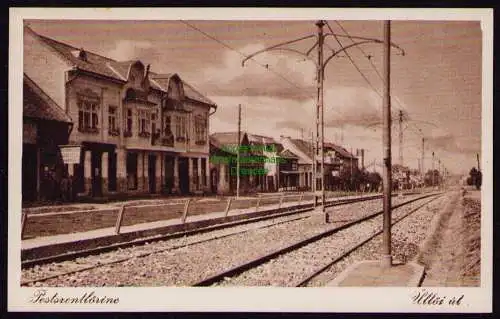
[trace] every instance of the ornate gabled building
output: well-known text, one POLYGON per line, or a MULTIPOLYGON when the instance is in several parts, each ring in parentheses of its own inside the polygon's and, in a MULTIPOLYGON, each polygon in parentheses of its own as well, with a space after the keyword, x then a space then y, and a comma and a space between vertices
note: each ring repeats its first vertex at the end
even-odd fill
POLYGON ((24 73, 42 88, 73 122, 74 127, 64 148, 66 154, 63 158, 78 158, 65 161, 67 172, 75 177, 75 186, 81 196, 109 197, 120 194, 171 193, 193 193, 209 191, 209 117, 216 109, 217 105, 201 94, 175 74, 159 74, 152 71, 149 66, 138 60, 128 61, 118 61, 68 45, 35 33, 31 28, 24 27, 24 73))

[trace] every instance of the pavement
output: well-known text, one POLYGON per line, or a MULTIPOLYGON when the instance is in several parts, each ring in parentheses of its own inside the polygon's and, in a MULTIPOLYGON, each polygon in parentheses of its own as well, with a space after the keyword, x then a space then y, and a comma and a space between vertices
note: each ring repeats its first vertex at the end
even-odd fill
POLYGON ((393 263, 393 266, 387 268, 382 266, 380 261, 362 261, 352 265, 345 270, 334 280, 326 286, 349 287, 419 287, 424 277, 424 267, 412 262, 404 264, 400 263, 393 263))

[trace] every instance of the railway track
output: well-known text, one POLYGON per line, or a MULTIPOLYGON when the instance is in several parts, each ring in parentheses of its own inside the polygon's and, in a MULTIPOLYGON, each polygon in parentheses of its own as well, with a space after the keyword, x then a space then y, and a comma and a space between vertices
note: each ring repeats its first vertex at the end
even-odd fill
MULTIPOLYGON (((221 284, 226 285, 231 285, 231 278, 241 275, 259 266, 278 258, 282 256, 301 249, 342 231, 373 219, 381 215, 384 211, 377 212, 355 220, 327 230, 296 242, 238 265, 229 269, 226 269, 216 274, 192 283, 191 286, 209 286, 221 284)), ((307 283, 327 269, 342 260, 356 250, 380 234, 383 231, 376 231, 357 243, 346 248, 342 253, 320 267, 308 273, 303 277, 295 280, 293 286, 299 287, 307 285, 307 283)), ((442 193, 426 195, 393 206, 393 210, 415 202, 421 200, 431 197, 434 197, 409 212, 398 217, 393 223, 394 225, 400 222, 424 206, 438 198, 442 193)))
MULTIPOLYGON (((308 212, 313 210, 312 204, 303 204, 289 207, 286 207, 285 212, 280 212, 264 216, 251 218, 227 223, 215 225, 187 231, 160 235, 151 237, 142 238, 131 241, 123 242, 89 249, 72 251, 62 254, 39 258, 34 259, 22 260, 20 268, 25 269, 38 265, 64 261, 107 252, 119 249, 124 249, 128 247, 143 245, 149 243, 199 234, 237 226, 275 219, 281 217, 296 215, 301 213, 308 212), (306 207, 299 208, 301 205, 306 207)), ((333 200, 326 203, 326 207, 338 206, 381 198, 383 195, 375 195, 373 196, 350 199, 333 200)))
MULTIPOLYGON (((21 286, 27 286, 39 282, 43 282, 54 278, 86 271, 96 268, 125 262, 134 258, 139 258, 158 253, 202 243, 240 234, 257 229, 270 227, 285 223, 289 223, 299 221, 310 217, 310 212, 313 208, 303 208, 296 210, 255 219, 241 221, 228 224, 218 225, 198 230, 182 233, 172 234, 155 238, 143 239, 134 242, 103 247, 86 251, 75 252, 36 260, 25 261, 23 264, 24 269, 40 265, 60 262, 70 260, 77 260, 86 256, 101 254, 110 251, 119 250, 123 248, 136 246, 141 248, 138 254, 128 255, 108 261, 104 261, 96 262, 90 265, 80 265, 67 271, 58 272, 44 277, 30 280, 25 280, 21 282, 21 286), (147 245, 156 241, 164 241, 177 238, 186 238, 190 235, 208 233, 217 230, 223 230, 228 229, 228 231, 221 234, 217 234, 188 243, 183 243, 176 245, 172 245, 159 249, 147 249, 153 245, 147 245), (255 226, 241 229, 229 230, 252 223, 255 226)), ((345 200, 339 200, 327 203, 327 207, 338 206, 359 202, 377 199, 381 197, 381 195, 345 200)))

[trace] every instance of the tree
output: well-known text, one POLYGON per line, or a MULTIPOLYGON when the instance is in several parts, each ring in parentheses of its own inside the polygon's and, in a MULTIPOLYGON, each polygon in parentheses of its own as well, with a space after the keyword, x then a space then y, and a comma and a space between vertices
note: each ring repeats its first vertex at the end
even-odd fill
POLYGON ((472 185, 476 187, 477 190, 480 190, 482 183, 482 173, 474 167, 470 170, 469 176, 470 175, 467 179, 467 184, 472 186, 472 185))
POLYGON ((434 169, 436 170, 430 170, 426 173, 424 178, 424 182, 426 186, 434 186, 439 185, 441 181, 441 177, 438 170, 434 169))

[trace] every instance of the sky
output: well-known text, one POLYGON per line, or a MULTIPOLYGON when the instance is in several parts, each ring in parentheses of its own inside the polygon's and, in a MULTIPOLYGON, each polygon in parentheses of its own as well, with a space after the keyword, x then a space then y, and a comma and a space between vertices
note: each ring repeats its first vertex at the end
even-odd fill
MULTIPOLYGON (((236 131, 238 103, 242 105, 242 129, 249 132, 278 138, 282 135, 297 138, 310 139, 314 121, 316 86, 315 63, 289 51, 266 51, 249 60, 242 67, 242 60, 249 54, 276 44, 316 34, 315 21, 178 21, 28 20, 29 25, 38 33, 75 46, 118 60, 139 59, 157 73, 176 73, 218 105, 217 112, 210 118, 210 132, 236 131)), ((481 93, 482 33, 479 21, 406 21, 391 22, 391 41, 405 50, 405 56, 393 48, 391 56, 391 94, 393 119, 392 132, 392 163, 400 163, 398 111, 403 110, 403 164, 418 170, 422 151, 422 138, 426 139, 424 169, 431 169, 433 151, 437 169, 438 159, 451 173, 464 173, 477 166, 476 154, 481 155, 481 93)), ((347 51, 360 73, 344 53, 338 53, 325 67, 324 97, 325 141, 340 144, 349 150, 365 149, 365 165, 370 170, 380 171, 383 154, 381 117, 382 113, 382 98, 383 46, 374 42, 353 47, 347 51)), ((383 21, 327 21, 333 32, 343 36, 338 38, 343 47, 353 43, 346 35, 383 39, 383 21)), ((304 52, 313 46, 315 39, 309 38, 285 47, 304 52)), ((332 36, 326 38, 324 52, 326 58, 341 47, 332 36)), ((309 58, 316 61, 318 53, 314 49, 309 58)), ((323 32, 331 32, 326 25, 323 32)))

